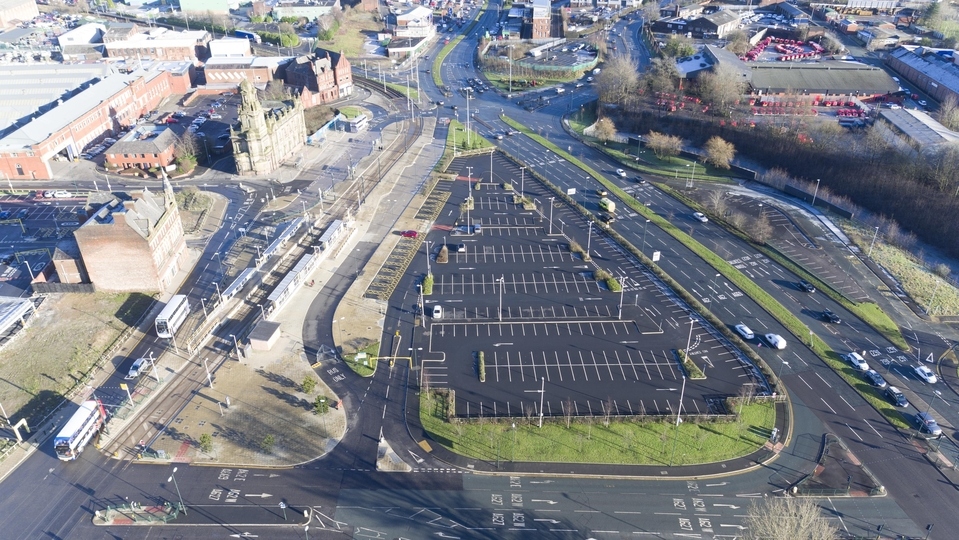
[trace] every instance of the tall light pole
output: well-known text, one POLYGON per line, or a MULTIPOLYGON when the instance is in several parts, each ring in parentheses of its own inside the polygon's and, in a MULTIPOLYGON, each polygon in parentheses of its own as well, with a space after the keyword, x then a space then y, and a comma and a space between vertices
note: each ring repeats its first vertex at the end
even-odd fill
POLYGON ((928 316, 934 304, 939 287, 942 281, 941 280, 937 280, 935 288, 931 298, 930 303, 925 312, 928 316))
POLYGON ((521 198, 525 197, 524 196, 524 186, 525 172, 526 166, 521 166, 521 194, 521 198))
POLYGON ((541 385, 540 396, 541 396, 539 412, 539 428, 543 427, 542 426, 543 418, 544 414, 543 409, 544 404, 545 386, 545 377, 541 377, 541 385))
POLYGON ((816 186, 813 197, 811 205, 814 209, 820 183, 820 179, 816 179, 816 186))
POLYGON ((235 335, 236 334, 230 334, 230 336, 233 340, 238 360, 240 359, 240 350, 237 339, 235 335))
POLYGON ((651 220, 646 218, 644 226, 643 244, 642 251, 644 255, 645 253, 646 241, 646 234, 648 226, 651 220))
POLYGON ((512 56, 513 44, 508 45, 509 53, 509 94, 512 95, 512 56))
POLYGON ((625 287, 624 286, 624 282, 625 276, 620 275, 620 297, 618 309, 618 319, 622 319, 623 305, 625 287))
POLYGON ((502 277, 498 280, 500 284, 499 293, 499 322, 502 322, 503 309, 502 302, 503 294, 503 290, 505 283, 505 276, 500 275, 502 277))
POLYGON ((178 496, 180 508, 183 510, 184 515, 188 515, 186 508, 183 502, 182 496, 178 487, 178 484, 175 477, 175 473, 178 471, 177 467, 174 467, 169 478, 168 477, 168 482, 173 482, 178 496))
POLYGON ((867 254, 867 257, 871 257, 871 255, 873 248, 875 242, 878 235, 879 230, 879 226, 875 227, 875 231, 874 236, 871 242, 869 250, 867 254))
POLYGON ((589 259, 590 248, 591 244, 591 232, 593 224, 592 220, 588 224, 588 236, 586 252, 586 258, 589 259))
POLYGON ((471 145, 470 120, 470 105, 471 91, 466 91, 467 115, 466 119, 467 141, 467 149, 471 149, 471 145))
POLYGON ((549 235, 552 235, 552 228, 553 224, 552 220, 553 212, 553 202, 555 197, 551 197, 548 199, 550 202, 550 207, 549 228, 549 235))
POLYGON ((431 275, 430 256, 430 241, 425 241, 424 244, 426 248, 427 264, 427 276, 431 275))

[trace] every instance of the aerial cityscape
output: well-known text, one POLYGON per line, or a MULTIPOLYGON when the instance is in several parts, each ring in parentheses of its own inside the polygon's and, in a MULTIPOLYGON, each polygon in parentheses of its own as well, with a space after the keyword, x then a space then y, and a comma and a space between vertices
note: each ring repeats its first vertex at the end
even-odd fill
POLYGON ((178 0, 0 0, 0 529, 2 538, 537 539, 949 539, 959 527, 959 218, 959 7, 930 1, 416 0, 178 0))

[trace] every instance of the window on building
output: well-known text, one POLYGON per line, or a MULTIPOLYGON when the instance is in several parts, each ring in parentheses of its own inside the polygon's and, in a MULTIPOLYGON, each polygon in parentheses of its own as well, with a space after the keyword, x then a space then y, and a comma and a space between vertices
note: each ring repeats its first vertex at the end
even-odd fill
POLYGON ((23 176, 24 175, 24 171, 21 165, 22 164, 17 163, 15 166, 17 171, 17 173, 19 176, 23 176))

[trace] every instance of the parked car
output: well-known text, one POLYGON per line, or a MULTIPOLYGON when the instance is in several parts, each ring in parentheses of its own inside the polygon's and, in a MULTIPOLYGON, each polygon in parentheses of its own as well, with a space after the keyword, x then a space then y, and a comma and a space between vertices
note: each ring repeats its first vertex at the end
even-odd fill
POLYGON ((904 394, 897 387, 893 386, 887 386, 885 393, 886 395, 895 406, 900 407, 907 407, 909 404, 904 394))
POLYGON ((701 222, 701 223, 705 223, 708 222, 708 218, 703 213, 699 212, 695 212, 693 215, 694 219, 701 222))
POLYGON ((418 236, 418 232, 414 230, 406 230, 408 231, 403 231, 401 234, 402 237, 411 238, 417 238, 418 236))
POLYGON ((461 243, 457 245, 456 252, 459 253, 465 253, 467 250, 466 245, 462 243, 461 243))
POLYGON ((71 192, 64 190, 57 190, 53 192, 53 197, 60 198, 70 198, 74 196, 71 192))
POLYGON ((856 369, 860 371, 867 371, 870 369, 868 365, 864 359, 859 353, 855 352, 850 352, 850 353, 843 355, 843 359, 856 369))
POLYGON ((937 378, 933 371, 925 365, 919 365, 912 368, 917 376, 924 381, 929 384, 934 384, 937 382, 937 378))
POLYGON ((432 318, 435 319, 441 319, 443 315, 443 310, 441 305, 437 304, 433 306, 432 311, 432 318))
POLYGON ((739 333, 742 338, 747 340, 751 340, 756 336, 753 332, 749 327, 741 323, 734 326, 737 333, 739 333))
POLYGON ((887 383, 883 377, 879 373, 872 369, 865 371, 864 376, 874 387, 882 389, 886 387, 887 383))
POLYGON ((5 211, 0 211, 0 220, 4 220, 9 218, 11 216, 11 212, 8 210, 3 210, 5 211))
POLYGON ((841 318, 829 309, 825 309, 821 315, 822 320, 833 324, 837 324, 841 323, 841 318))
POLYGON ((929 412, 923 411, 924 412, 919 412, 914 416, 914 420, 921 433, 922 431, 934 437, 940 436, 943 432, 936 421, 929 412))
POLYGON ((815 293, 816 291, 815 287, 812 284, 805 280, 801 280, 798 284, 799 289, 806 292, 811 293, 815 293))
POLYGON ((148 358, 137 358, 134 362, 129 370, 127 375, 124 378, 127 380, 137 379, 148 366, 148 358))
POLYGON ((21 209, 17 214, 17 218, 22 220, 22 219, 26 218, 29 213, 29 210, 25 209, 21 209))
POLYGON ((218 114, 211 114, 210 117, 210 119, 221 119, 223 118, 222 115, 218 114))
POLYGON ((781 336, 777 334, 770 333, 765 335, 765 339, 770 346, 776 349, 781 350, 786 348, 786 343, 785 339, 781 336))

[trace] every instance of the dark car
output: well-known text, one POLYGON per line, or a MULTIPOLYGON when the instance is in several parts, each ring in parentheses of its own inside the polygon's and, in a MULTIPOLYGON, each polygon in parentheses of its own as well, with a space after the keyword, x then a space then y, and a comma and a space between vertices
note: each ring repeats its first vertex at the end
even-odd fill
POLYGON ((9 218, 11 214, 12 213, 8 210, 3 210, 5 211, 0 211, 0 220, 4 220, 9 218))
POLYGON ((875 387, 881 389, 886 388, 887 383, 883 377, 879 373, 874 370, 870 369, 864 373, 864 377, 875 387))
POLYGON ((830 323, 837 324, 841 323, 841 318, 829 309, 825 309, 821 315, 822 320, 830 323))
POLYGON ((801 280, 798 284, 799 289, 806 292, 810 293, 814 293, 816 290, 812 284, 805 280, 801 280))
POLYGON ((603 212, 598 215, 599 219, 608 225, 613 224, 615 220, 615 216, 610 213, 603 212))
POLYGON ((637 176, 636 179, 637 183, 641 184, 645 184, 648 182, 641 176, 637 176))
POLYGON ((909 403, 904 394, 896 387, 892 386, 888 386, 885 391, 887 397, 895 406, 900 407, 908 407, 909 403))

